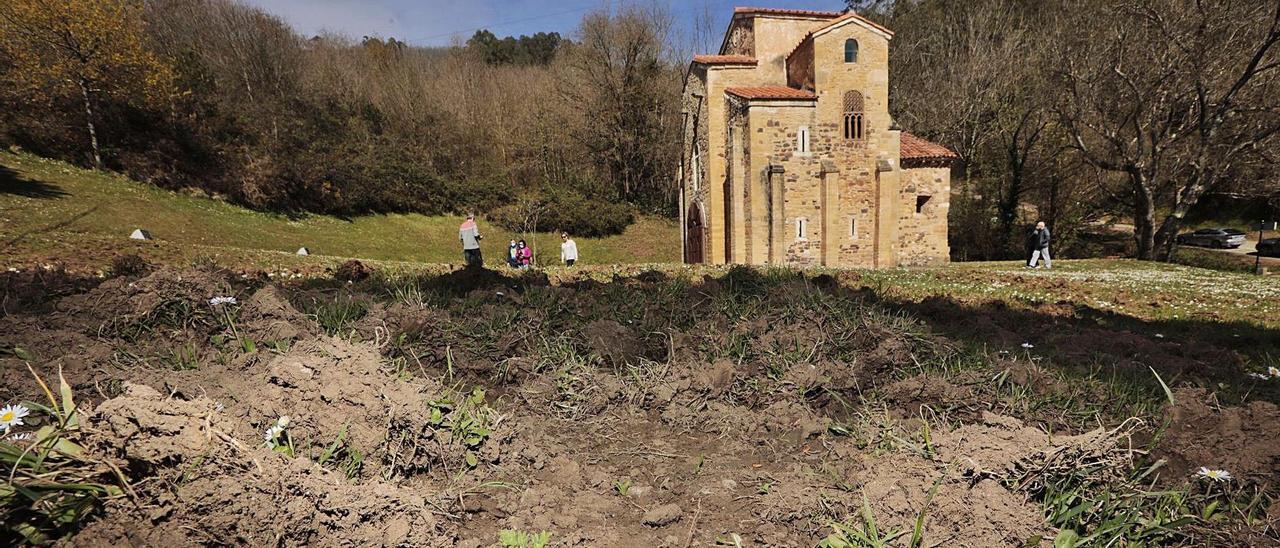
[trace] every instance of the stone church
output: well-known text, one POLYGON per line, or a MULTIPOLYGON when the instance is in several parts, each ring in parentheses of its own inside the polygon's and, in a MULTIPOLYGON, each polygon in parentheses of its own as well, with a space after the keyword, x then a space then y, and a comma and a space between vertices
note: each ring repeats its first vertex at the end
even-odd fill
POLYGON ((888 60, 891 31, 854 13, 780 9, 736 8, 718 55, 695 55, 683 91, 684 145, 680 170, 683 254, 687 263, 820 265, 844 267, 887 267, 948 262, 947 224, 951 165, 957 156, 946 148, 899 130, 890 114, 888 60))

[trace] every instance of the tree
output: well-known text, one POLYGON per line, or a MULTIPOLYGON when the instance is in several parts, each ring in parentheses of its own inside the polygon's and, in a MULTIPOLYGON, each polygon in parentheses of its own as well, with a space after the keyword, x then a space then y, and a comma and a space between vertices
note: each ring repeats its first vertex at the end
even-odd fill
POLYGON ((617 13, 593 12, 584 17, 579 33, 580 39, 568 52, 568 71, 560 89, 564 99, 584 111, 582 126, 573 128, 575 136, 602 168, 612 185, 617 197, 655 211, 669 212, 675 201, 674 167, 678 147, 680 74, 669 62, 671 16, 657 8, 628 7, 617 13))
POLYGON ((1081 6, 1072 11, 1086 18, 1065 27, 1078 29, 1074 36, 1060 41, 1060 68, 1054 73, 1064 93, 1056 109, 1074 149, 1091 165, 1120 176, 1126 185, 1115 196, 1129 205, 1134 223, 1138 258, 1149 260, 1170 253, 1183 217, 1217 181, 1240 161, 1275 137, 1280 128, 1280 107, 1276 101, 1277 46, 1280 41, 1280 2, 1248 3, 1219 0, 1164 0, 1139 3, 1108 1, 1101 13, 1081 6))
POLYGON ((83 107, 85 128, 94 166, 101 167, 103 162, 96 123, 96 106, 100 95, 107 95, 129 103, 152 101, 165 97, 172 79, 171 70, 144 46, 145 35, 140 3, 127 0, 6 0, 0 7, 0 48, 11 60, 13 68, 10 74, 38 100, 76 95, 83 107))

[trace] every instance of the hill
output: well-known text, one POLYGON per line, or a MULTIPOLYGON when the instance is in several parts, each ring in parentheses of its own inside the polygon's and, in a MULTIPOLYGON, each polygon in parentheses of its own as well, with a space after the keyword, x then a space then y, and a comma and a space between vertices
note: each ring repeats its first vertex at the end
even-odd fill
MULTIPOLYGON (((25 153, 0 152, 0 261, 6 265, 61 261, 71 267, 99 268, 117 254, 131 251, 164 262, 231 256, 263 266, 323 261, 349 257, 385 261, 460 263, 460 249, 457 237, 458 217, 399 214, 361 216, 349 219, 317 215, 297 217, 254 211, 219 200, 160 189, 114 174, 84 169, 25 153), (156 241, 138 243, 127 238, 136 227, 150 231, 156 241), (323 257, 302 261, 291 254, 302 246, 323 257)), ((676 223, 658 218, 642 218, 622 235, 597 239, 577 238, 583 263, 651 263, 679 261, 679 232, 676 223)), ((485 223, 481 220, 486 259, 492 263, 502 259, 509 239, 521 237, 485 223)), ((544 232, 531 240, 542 261, 557 262, 559 238, 544 232)))

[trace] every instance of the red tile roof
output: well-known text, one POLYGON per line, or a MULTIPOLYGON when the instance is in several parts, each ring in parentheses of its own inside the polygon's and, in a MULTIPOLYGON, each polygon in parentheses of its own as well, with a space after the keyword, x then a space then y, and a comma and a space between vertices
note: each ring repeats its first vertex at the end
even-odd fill
POLYGON ((692 62, 696 63, 710 65, 753 65, 757 64, 757 60, 753 57, 745 55, 695 55, 692 62))
POLYGON ((911 160, 956 160, 959 156, 946 147, 926 140, 904 131, 901 134, 901 144, 900 159, 904 161, 911 160))
POLYGON ((794 9, 743 7, 735 7, 734 11, 735 15, 741 14, 764 15, 774 15, 825 18, 833 18, 840 17, 844 12, 821 11, 794 9))
POLYGON ((816 100, 817 96, 809 91, 783 86, 749 86, 745 87, 727 87, 724 92, 749 100, 816 100))

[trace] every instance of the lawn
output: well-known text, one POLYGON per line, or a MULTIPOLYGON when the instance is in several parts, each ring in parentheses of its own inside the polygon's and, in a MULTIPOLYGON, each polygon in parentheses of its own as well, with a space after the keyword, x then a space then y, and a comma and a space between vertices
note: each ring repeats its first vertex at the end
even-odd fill
MULTIPOLYGON (((68 262, 73 266, 99 267, 120 251, 135 251, 161 261, 199 256, 236 257, 261 263, 298 262, 285 256, 305 246, 314 254, 330 257, 430 263, 460 263, 460 246, 457 235, 458 217, 399 214, 361 216, 346 220, 331 216, 310 215, 299 218, 250 210, 217 200, 167 191, 113 174, 85 169, 23 153, 0 152, 0 263, 13 264, 33 261, 68 262), (157 240, 143 245, 126 239, 135 228, 148 229, 157 240)), ((582 263, 646 263, 679 261, 679 232, 676 223, 658 218, 641 218, 621 235, 603 238, 577 238, 582 263)), ((482 221, 483 247, 488 262, 502 260, 509 239, 520 237, 482 221)), ((543 261, 558 261, 559 237, 543 232, 530 241, 543 261)))

